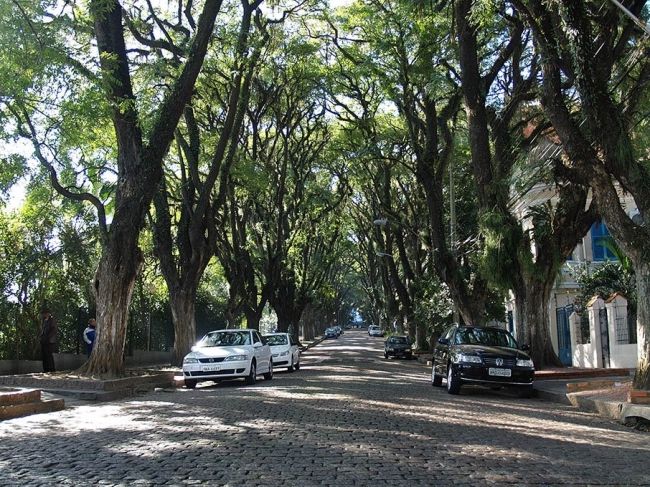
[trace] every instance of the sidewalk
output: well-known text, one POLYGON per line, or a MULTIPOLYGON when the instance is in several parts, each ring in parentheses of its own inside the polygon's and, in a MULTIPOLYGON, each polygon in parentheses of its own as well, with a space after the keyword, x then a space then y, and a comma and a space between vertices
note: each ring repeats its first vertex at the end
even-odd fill
POLYGON ((582 410, 595 413, 601 416, 624 423, 630 418, 643 418, 650 421, 650 404, 632 404, 628 400, 632 379, 631 371, 627 369, 584 369, 567 368, 545 370, 536 372, 535 389, 539 398, 546 400, 572 405, 582 410))

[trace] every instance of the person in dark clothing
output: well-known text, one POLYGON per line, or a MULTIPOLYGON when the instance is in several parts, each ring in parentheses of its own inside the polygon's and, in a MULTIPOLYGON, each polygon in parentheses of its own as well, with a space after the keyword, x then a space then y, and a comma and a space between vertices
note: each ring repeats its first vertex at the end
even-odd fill
POLYGON ((42 329, 40 337, 42 357, 43 367, 44 372, 55 372, 55 367, 53 353, 55 353, 57 341, 57 324, 49 309, 43 309, 42 313, 42 329))
POLYGON ((87 356, 90 357, 94 344, 96 336, 96 322, 95 318, 90 318, 88 322, 88 326, 86 328, 83 333, 83 338, 86 345, 87 356))

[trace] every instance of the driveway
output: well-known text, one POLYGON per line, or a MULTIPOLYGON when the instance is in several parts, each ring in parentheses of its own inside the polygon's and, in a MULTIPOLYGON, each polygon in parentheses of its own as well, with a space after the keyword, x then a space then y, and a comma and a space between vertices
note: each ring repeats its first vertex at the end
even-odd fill
POLYGON ((196 389, 154 393, 119 402, 80 406, 59 412, 0 422, 0 485, 165 485, 200 484, 238 486, 301 486, 334 485, 338 486, 537 485, 650 485, 650 436, 562 405, 476 388, 464 388, 460 396, 449 396, 443 388, 431 388, 428 369, 414 361, 383 359, 383 338, 369 338, 364 331, 348 331, 337 340, 328 340, 311 349, 302 359, 303 369, 294 373, 276 371, 275 378, 247 388, 242 382, 200 384, 196 389))

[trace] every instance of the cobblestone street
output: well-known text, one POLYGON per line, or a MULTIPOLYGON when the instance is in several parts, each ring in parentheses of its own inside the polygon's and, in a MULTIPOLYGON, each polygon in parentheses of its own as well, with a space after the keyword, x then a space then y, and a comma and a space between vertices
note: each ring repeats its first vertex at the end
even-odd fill
POLYGON ((59 412, 0 422, 0 485, 164 485, 195 484, 241 486, 383 485, 650 485, 650 436, 565 406, 483 389, 464 388, 460 396, 449 396, 443 388, 431 388, 427 368, 414 361, 383 360, 381 338, 370 338, 364 331, 347 331, 341 338, 320 344, 305 354, 301 371, 293 373, 277 371, 273 380, 246 387, 243 382, 199 384, 196 390, 157 392, 118 402, 75 407, 59 412))

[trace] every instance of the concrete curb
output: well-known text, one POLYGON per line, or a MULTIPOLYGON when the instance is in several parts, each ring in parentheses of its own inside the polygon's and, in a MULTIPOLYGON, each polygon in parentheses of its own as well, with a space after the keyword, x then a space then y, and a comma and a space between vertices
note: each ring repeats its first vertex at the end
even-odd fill
POLYGON ((558 392, 535 388, 535 394, 537 398, 541 399, 546 401, 559 403, 567 405, 573 405, 567 396, 568 395, 558 392))
POLYGON ((302 353, 319 344, 325 340, 325 336, 324 335, 314 339, 313 341, 306 345, 302 345, 300 348, 301 353, 302 353))

